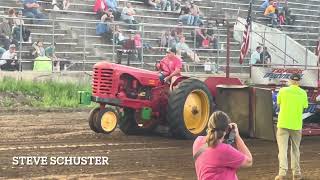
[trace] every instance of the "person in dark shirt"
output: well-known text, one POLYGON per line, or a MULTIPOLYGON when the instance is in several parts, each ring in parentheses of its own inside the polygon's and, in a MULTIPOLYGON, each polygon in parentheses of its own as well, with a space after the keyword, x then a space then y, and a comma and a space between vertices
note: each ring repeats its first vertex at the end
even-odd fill
POLYGON ((271 63, 271 56, 268 51, 266 46, 265 48, 264 46, 263 51, 264 52, 260 53, 260 61, 261 63, 266 64, 271 63))
MULTIPOLYGON (((38 19, 47 19, 47 16, 43 14, 40 10, 40 6, 37 2, 37 0, 24 0, 23 3, 23 7, 24 7, 23 11, 23 15, 27 17, 27 18, 31 18, 35 20, 38 19)), ((37 20, 39 21, 33 21, 34 23, 39 24, 44 24, 44 21, 37 20)))

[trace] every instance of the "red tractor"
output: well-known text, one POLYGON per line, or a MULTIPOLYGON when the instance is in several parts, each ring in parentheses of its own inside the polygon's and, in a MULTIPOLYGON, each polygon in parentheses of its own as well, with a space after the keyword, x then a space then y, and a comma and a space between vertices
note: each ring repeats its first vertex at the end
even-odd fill
POLYGON ((94 109, 90 112, 89 121, 90 128, 95 132, 100 133, 111 133, 118 126, 121 131, 128 135, 135 134, 148 133, 153 131, 160 126, 167 127, 171 135, 175 137, 190 139, 202 134, 205 132, 208 120, 214 108, 214 97, 217 84, 228 84, 241 85, 240 80, 236 78, 214 77, 208 78, 204 81, 183 76, 178 77, 169 84, 159 80, 159 72, 146 70, 105 62, 101 62, 94 65, 92 81, 92 90, 91 101, 99 103, 100 107, 94 109))

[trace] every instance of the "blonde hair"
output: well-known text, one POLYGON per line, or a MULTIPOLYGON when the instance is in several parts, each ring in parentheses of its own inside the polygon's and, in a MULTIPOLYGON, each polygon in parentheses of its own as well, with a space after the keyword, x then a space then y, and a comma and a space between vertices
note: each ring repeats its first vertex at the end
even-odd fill
POLYGON ((217 111, 213 113, 209 119, 207 131, 206 142, 207 143, 209 147, 215 147, 220 139, 224 136, 224 131, 225 133, 228 129, 230 121, 231 123, 229 116, 225 113, 221 111, 217 111))

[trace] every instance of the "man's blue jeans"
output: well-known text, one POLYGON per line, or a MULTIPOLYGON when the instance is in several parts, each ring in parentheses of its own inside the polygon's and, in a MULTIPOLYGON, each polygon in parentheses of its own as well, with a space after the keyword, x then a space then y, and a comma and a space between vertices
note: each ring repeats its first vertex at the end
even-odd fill
POLYGON ((277 15, 273 13, 271 13, 266 16, 272 19, 271 20, 272 27, 274 27, 278 25, 277 19, 277 15))

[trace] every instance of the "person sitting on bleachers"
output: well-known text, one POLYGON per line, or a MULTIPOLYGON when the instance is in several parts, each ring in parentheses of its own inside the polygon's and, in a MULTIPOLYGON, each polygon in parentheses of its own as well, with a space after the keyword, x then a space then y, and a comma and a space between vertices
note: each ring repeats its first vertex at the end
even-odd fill
POLYGON ((160 51, 161 51, 168 47, 169 36, 170 32, 168 31, 163 31, 160 38, 160 51))
POLYGON ((136 13, 131 3, 127 3, 126 7, 123 8, 121 15, 122 20, 127 23, 130 24, 129 29, 133 29, 135 30, 138 28, 132 24, 138 24, 136 20, 135 22, 134 16, 136 13))
POLYGON ((1 57, 0 64, 1 70, 7 70, 12 71, 19 70, 19 64, 17 60, 17 57, 16 48, 15 44, 11 44, 9 47, 9 50, 5 51, 2 55, 1 57))
POLYGON ((179 39, 176 33, 175 29, 171 29, 170 31, 170 35, 168 39, 168 46, 169 48, 174 47, 175 47, 175 46, 179 41, 179 39))
POLYGON ((185 42, 185 37, 181 37, 179 43, 176 44, 177 53, 180 57, 186 55, 194 62, 198 62, 196 63, 200 62, 200 60, 197 54, 193 52, 185 42))
POLYGON ((0 24, 0 44, 5 48, 3 49, 8 49, 11 42, 11 29, 7 19, 3 17, 2 20, 2 22, 0 24))
POLYGON ((190 10, 191 6, 190 3, 187 2, 185 6, 181 7, 181 10, 180 11, 178 20, 182 22, 182 23, 187 25, 191 25, 192 24, 188 24, 189 22, 190 17, 191 19, 190 15, 191 17, 190 10))
POLYGON ((108 11, 108 7, 105 0, 96 0, 94 6, 93 10, 94 10, 95 13, 96 11, 97 19, 99 19, 100 20, 103 15, 108 11))
POLYGON ((14 21, 13 19, 17 16, 16 15, 15 9, 11 8, 8 10, 8 21, 10 22, 8 22, 11 28, 12 28, 14 24, 13 20, 14 21))
POLYGON ((191 5, 190 10, 191 16, 189 16, 188 23, 188 25, 192 25, 196 26, 200 24, 199 21, 200 11, 198 6, 194 4, 194 1, 192 1, 190 3, 191 5))
MULTIPOLYGON (((208 35, 204 33, 206 33, 205 30, 204 25, 200 25, 200 27, 198 27, 195 29, 196 43, 196 48, 198 48, 202 47, 203 41, 207 38, 206 35, 208 35)), ((194 37, 194 31, 192 31, 192 37, 194 37)))
POLYGON ((183 23, 182 22, 178 22, 178 26, 176 27, 175 28, 176 36, 180 39, 182 36, 183 38, 183 26, 182 28, 183 23))
POLYGON ((16 11, 16 15, 17 17, 13 19, 14 24, 13 29, 13 39, 17 41, 20 41, 20 34, 22 34, 22 37, 21 37, 24 42, 28 41, 31 42, 30 35, 31 34, 30 30, 26 29, 24 25, 24 20, 22 18, 22 11, 18 11, 17 13, 16 11), (21 28, 22 32, 20 32, 20 28, 21 28))
POLYGON ((70 5, 70 0, 52 0, 52 4, 51 2, 52 5, 54 10, 68 10, 68 9, 70 5))
POLYGON ((213 49, 219 49, 219 44, 218 40, 214 34, 213 25, 212 23, 208 23, 208 27, 207 32, 210 43, 213 49))
POLYGON ((117 63, 120 64, 121 64, 122 58, 123 53, 126 53, 128 57, 127 62, 128 67, 130 65, 130 61, 135 59, 136 48, 134 38, 134 33, 132 32, 130 33, 129 34, 129 38, 125 40, 123 46, 122 44, 122 49, 118 49, 117 52, 117 63))
POLYGON ((96 29, 96 34, 103 37, 103 41, 106 43, 111 42, 111 40, 113 36, 112 29, 109 23, 107 22, 113 22, 113 16, 111 11, 113 10, 109 9, 108 12, 101 17, 101 21, 97 24, 96 29))
POLYGON ((271 19, 272 28, 273 27, 274 27, 278 25, 277 18, 278 18, 276 14, 277 2, 273 2, 273 4, 268 6, 264 13, 264 17, 265 16, 271 19))
POLYGON ((258 10, 259 11, 265 12, 265 10, 266 10, 268 6, 273 4, 273 0, 265 0, 261 5, 258 10))
POLYGON ((23 7, 24 7, 23 11, 23 15, 27 17, 27 18, 31 18, 33 19, 33 23, 38 24, 44 24, 45 22, 38 19, 47 19, 47 16, 40 11, 40 6, 37 2, 37 0, 24 0, 23 3, 23 7))
POLYGON ((108 8, 112 9, 113 12, 116 12, 118 7, 117 0, 105 0, 108 7, 108 8))
POLYGON ((114 31, 113 30, 114 37, 114 41, 115 45, 123 45, 124 42, 126 38, 123 34, 121 30, 120 29, 119 25, 116 25, 114 31))

